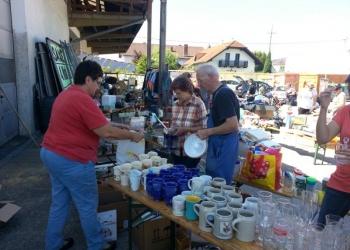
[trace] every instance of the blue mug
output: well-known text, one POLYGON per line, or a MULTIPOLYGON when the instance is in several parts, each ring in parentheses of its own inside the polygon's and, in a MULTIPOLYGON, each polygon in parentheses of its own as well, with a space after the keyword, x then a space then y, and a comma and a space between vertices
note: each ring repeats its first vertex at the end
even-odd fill
POLYGON ((194 208, 193 208, 195 204, 199 204, 201 200, 199 196, 191 195, 190 196, 186 196, 185 205, 185 215, 186 219, 194 221, 199 219, 198 215, 195 213, 194 208))
POLYGON ((188 186, 188 180, 186 179, 179 179, 178 182, 178 193, 180 194, 184 191, 190 190, 188 186))
POLYGON ((163 189, 164 193, 163 193, 165 201, 166 201, 166 205, 171 207, 172 205, 172 198, 177 195, 177 188, 178 184, 175 182, 168 181, 170 182, 164 182, 163 189))
POLYGON ((184 171, 186 167, 185 165, 181 164, 178 164, 174 165, 174 168, 176 168, 180 170, 180 171, 184 171))
POLYGON ((188 172, 189 170, 191 172, 193 177, 199 177, 199 170, 201 169, 195 168, 188 168, 188 172))
POLYGON ((173 173, 172 175, 175 179, 175 180, 177 183, 179 179, 183 179, 184 175, 185 174, 179 172, 177 173, 173 173))

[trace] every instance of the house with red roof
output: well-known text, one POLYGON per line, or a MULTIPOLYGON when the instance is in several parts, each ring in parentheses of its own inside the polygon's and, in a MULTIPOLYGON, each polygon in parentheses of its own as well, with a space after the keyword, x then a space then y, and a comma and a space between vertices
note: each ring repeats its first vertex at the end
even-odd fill
POLYGON ((263 64, 247 47, 237 41, 233 41, 205 49, 197 53, 182 66, 186 68, 199 66, 201 64, 208 63, 219 68, 219 72, 242 72, 253 73, 256 64, 263 64))

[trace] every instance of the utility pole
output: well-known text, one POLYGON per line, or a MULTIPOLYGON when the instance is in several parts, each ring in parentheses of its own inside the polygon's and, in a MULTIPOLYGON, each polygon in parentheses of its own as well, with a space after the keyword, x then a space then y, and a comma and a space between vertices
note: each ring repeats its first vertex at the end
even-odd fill
POLYGON ((272 36, 274 34, 276 34, 276 32, 273 32, 273 26, 272 24, 271 32, 267 34, 270 34, 270 38, 269 49, 269 54, 271 52, 271 48, 272 36))

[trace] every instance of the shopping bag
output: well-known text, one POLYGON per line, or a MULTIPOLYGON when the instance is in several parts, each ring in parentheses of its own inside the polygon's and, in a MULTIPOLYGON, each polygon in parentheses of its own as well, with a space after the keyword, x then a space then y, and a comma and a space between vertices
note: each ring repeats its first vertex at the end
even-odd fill
POLYGON ((119 140, 118 143, 116 155, 116 160, 118 165, 120 165, 127 162, 130 163, 134 161, 138 161, 139 159, 138 155, 143 154, 145 150, 145 140, 143 139, 137 143, 133 142, 129 140, 119 140))
POLYGON ((280 153, 277 155, 270 155, 254 154, 249 150, 248 150, 245 163, 243 168, 241 172, 241 178, 253 183, 268 187, 269 189, 276 190, 282 188, 280 183, 281 177, 281 172, 282 154, 280 153))

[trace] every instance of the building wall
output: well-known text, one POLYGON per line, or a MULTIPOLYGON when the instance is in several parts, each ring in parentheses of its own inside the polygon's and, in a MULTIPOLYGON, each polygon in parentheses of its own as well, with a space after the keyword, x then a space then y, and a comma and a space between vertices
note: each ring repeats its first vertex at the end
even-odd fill
MULTIPOLYGON (((11 0, 12 21, 14 37, 14 49, 16 69, 16 81, 18 100, 18 111, 24 123, 31 133, 35 131, 33 100, 33 85, 36 83, 34 59, 36 55, 35 42, 45 42, 45 38, 47 37, 57 42, 61 40, 69 42, 69 35, 67 9, 66 1, 60 0, 37 0, 33 1, 25 0, 11 0)), ((21 124, 20 123, 20 134, 28 134, 21 124)))
POLYGON ((245 52, 243 50, 235 49, 229 49, 224 51, 209 62, 207 62, 219 68, 219 72, 237 72, 250 73, 254 73, 255 63, 253 59, 245 52), (248 67, 246 68, 240 68, 232 67, 234 68, 228 67, 219 67, 218 66, 219 64, 219 60, 225 60, 225 55, 226 53, 230 53, 230 61, 236 60, 235 59, 235 54, 240 54, 240 61, 248 61, 248 67))

